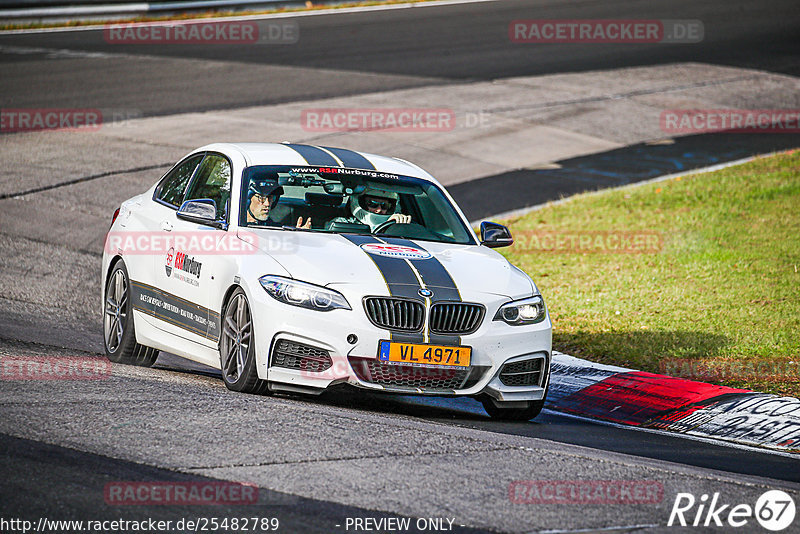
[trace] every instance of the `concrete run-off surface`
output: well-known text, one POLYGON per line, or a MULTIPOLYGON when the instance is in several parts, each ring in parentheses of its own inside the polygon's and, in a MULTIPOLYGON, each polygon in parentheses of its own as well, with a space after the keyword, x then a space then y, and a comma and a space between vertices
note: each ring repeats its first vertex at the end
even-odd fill
MULTIPOLYGON (((405 89, 277 105, 126 120, 85 132, 48 132, 20 133, 3 137, 0 154, 6 164, 0 172, 0 196, 83 177, 169 163, 195 147, 216 141, 299 142, 335 146, 399 157, 417 163, 447 185, 519 169, 547 167, 558 160, 605 151, 636 143, 661 141, 669 137, 659 124, 662 111, 673 109, 795 109, 800 108, 800 81, 794 77, 752 70, 691 63, 568 74, 558 74, 405 89), (452 110, 452 129, 419 131, 320 131, 304 112, 325 110, 344 113, 374 110, 452 110)), ((107 110, 110 117, 136 117, 137 109, 107 110)))

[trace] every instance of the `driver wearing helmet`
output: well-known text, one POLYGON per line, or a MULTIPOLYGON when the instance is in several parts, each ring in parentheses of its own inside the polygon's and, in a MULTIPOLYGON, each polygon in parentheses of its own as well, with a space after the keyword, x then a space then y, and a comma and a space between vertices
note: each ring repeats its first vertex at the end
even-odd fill
MULTIPOLYGON (((280 197, 284 191, 277 181, 272 179, 251 179, 247 192, 247 209, 246 220, 248 224, 262 225, 267 226, 281 226, 279 223, 269 220, 269 212, 278 202, 280 197)), ((303 223, 302 217, 299 217, 296 224, 297 228, 311 229, 311 216, 303 223)))
POLYGON ((348 201, 348 207, 353 217, 339 217, 330 222, 338 222, 361 223, 369 226, 372 231, 390 220, 400 224, 407 224, 411 222, 411 216, 397 212, 398 195, 394 192, 371 188, 358 195, 351 195, 348 201))

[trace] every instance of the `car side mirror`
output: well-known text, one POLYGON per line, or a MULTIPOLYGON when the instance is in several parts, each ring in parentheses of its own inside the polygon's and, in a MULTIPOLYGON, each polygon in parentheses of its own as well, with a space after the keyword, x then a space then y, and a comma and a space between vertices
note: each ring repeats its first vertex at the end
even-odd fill
POLYGON ((211 199, 194 199, 185 201, 181 206, 176 215, 180 219, 195 223, 214 227, 222 229, 226 229, 225 221, 216 219, 217 210, 215 201, 211 199))
POLYGON ((512 245, 514 241, 509 229, 505 226, 493 222, 483 221, 480 226, 481 238, 481 244, 490 248, 498 248, 512 245))

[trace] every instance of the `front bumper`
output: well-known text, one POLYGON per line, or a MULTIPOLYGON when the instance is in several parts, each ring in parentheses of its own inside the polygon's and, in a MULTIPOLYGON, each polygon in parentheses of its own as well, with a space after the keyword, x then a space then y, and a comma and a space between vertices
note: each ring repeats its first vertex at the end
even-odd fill
POLYGON ((379 342, 390 338, 390 332, 375 326, 369 321, 358 297, 345 294, 355 309, 320 312, 291 306, 275 301, 266 295, 255 295, 251 300, 256 334, 258 375, 279 388, 316 393, 335 384, 346 383, 356 387, 390 393, 447 396, 471 396, 488 395, 499 401, 505 402, 541 400, 545 397, 549 376, 551 352, 551 324, 548 315, 543 322, 534 325, 511 326, 501 321, 491 321, 498 308, 509 299, 498 297, 490 302, 482 301, 486 308, 486 316, 477 331, 461 337, 461 345, 472 347, 472 366, 465 371, 435 368, 421 368, 384 364, 377 359, 379 342), (301 346, 297 351, 312 354, 313 358, 305 363, 300 359, 287 358, 285 353, 276 355, 277 347, 285 348, 287 342, 301 346), (538 372, 525 375, 524 371, 537 365, 538 372), (329 362, 320 364, 328 356, 329 362))

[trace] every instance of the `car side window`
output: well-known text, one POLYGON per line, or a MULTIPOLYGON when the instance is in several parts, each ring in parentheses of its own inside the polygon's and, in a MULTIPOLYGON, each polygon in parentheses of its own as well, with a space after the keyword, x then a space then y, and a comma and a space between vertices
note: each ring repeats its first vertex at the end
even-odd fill
POLYGON ((197 166, 203 158, 203 153, 190 157, 178 165, 166 175, 158 187, 155 196, 158 200, 177 208, 182 204, 185 191, 188 184, 197 166))
POLYGON ((200 165, 184 200, 205 199, 213 199, 217 207, 217 220, 227 220, 227 211, 231 188, 231 165, 227 158, 218 154, 208 154, 200 165))

